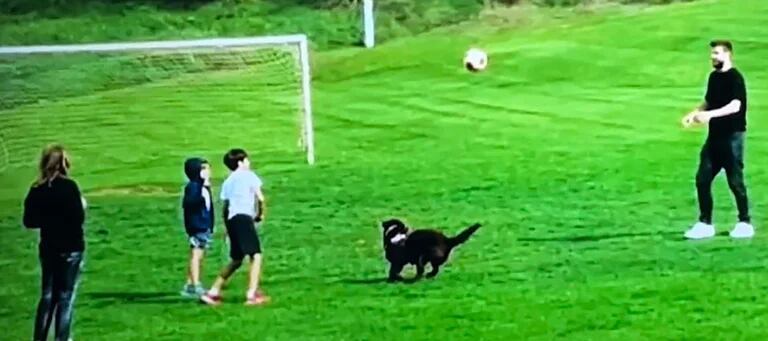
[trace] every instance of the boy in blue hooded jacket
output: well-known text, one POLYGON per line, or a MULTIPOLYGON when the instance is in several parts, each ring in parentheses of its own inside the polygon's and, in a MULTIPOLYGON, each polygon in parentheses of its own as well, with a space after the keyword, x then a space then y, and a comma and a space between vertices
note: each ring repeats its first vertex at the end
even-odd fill
POLYGON ((190 158, 185 161, 184 168, 186 176, 189 180, 185 187, 182 204, 184 213, 184 224, 191 250, 186 284, 181 294, 188 297, 198 297, 206 292, 200 281, 201 264, 206 250, 211 244, 214 225, 214 220, 212 194, 210 187, 211 168, 208 162, 200 158, 190 158))

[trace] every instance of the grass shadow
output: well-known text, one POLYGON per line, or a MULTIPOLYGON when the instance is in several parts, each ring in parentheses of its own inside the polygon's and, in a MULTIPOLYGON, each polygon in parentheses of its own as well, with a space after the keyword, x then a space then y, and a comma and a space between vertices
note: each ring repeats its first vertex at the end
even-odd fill
POLYGON ((194 299, 192 298, 181 297, 179 293, 161 292, 96 292, 92 293, 85 293, 82 295, 85 299, 90 300, 104 301, 124 303, 145 303, 149 304, 166 303, 174 303, 194 301, 194 299))
POLYGON ((354 279, 344 279, 337 281, 337 283, 350 284, 366 285, 383 284, 390 284, 394 285, 399 284, 414 284, 421 281, 425 281, 425 278, 408 277, 396 282, 389 282, 387 277, 380 277, 378 278, 354 279))
POLYGON ((682 232, 657 232, 655 233, 624 233, 602 234, 567 236, 547 237, 524 237, 516 239, 521 242, 593 242, 614 239, 646 237, 653 237, 660 236, 666 239, 677 239, 684 240, 682 232))
POLYGON ((388 283, 387 278, 385 277, 379 277, 377 278, 354 279, 342 279, 338 281, 336 281, 337 283, 350 284, 368 285, 379 284, 383 284, 388 283))

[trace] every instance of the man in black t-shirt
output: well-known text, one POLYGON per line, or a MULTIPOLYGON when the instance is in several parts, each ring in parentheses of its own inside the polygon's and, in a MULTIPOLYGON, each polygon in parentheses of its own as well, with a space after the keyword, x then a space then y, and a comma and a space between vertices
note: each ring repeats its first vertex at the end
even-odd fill
POLYGON ((751 238, 754 234, 754 228, 750 222, 747 194, 743 173, 744 166, 743 157, 746 126, 747 98, 744 79, 739 71, 732 65, 732 44, 728 41, 714 41, 710 43, 712 63, 715 70, 710 73, 704 103, 683 118, 683 126, 688 127, 695 123, 709 124, 709 132, 700 154, 700 161, 696 178, 696 185, 700 211, 699 221, 684 234, 688 239, 701 239, 714 237, 715 230, 712 220, 713 202, 711 190, 712 182, 721 169, 725 170, 729 186, 736 200, 738 211, 738 222, 730 233, 732 238, 751 238))

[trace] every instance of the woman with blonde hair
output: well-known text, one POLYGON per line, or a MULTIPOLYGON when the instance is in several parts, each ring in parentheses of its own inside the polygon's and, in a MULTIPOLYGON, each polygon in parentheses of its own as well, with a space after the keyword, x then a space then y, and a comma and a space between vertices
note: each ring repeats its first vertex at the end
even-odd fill
POLYGON ((75 293, 85 246, 83 225, 85 218, 85 201, 82 197, 77 183, 69 177, 70 163, 66 150, 61 145, 53 145, 44 149, 39 164, 39 174, 37 179, 32 185, 24 202, 23 222, 27 228, 40 230, 39 250, 42 278, 42 290, 35 321, 34 340, 46 340, 52 322, 55 317, 55 341, 69 341, 74 305, 75 293))

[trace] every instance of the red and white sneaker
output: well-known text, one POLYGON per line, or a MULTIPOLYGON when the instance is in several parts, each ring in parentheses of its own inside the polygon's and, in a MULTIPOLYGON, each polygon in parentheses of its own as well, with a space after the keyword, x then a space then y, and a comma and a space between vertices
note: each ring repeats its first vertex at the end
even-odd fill
POLYGON ((266 303, 269 302, 270 298, 262 293, 261 292, 257 292, 254 296, 248 297, 246 300, 245 305, 250 306, 261 305, 266 303))
POLYGON ((222 299, 221 295, 211 295, 210 293, 206 293, 200 296, 200 300, 204 303, 210 305, 218 305, 222 303, 222 299))

